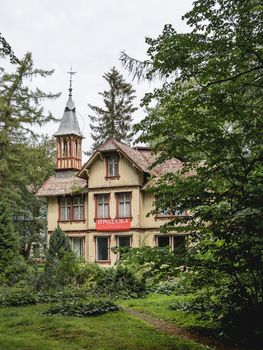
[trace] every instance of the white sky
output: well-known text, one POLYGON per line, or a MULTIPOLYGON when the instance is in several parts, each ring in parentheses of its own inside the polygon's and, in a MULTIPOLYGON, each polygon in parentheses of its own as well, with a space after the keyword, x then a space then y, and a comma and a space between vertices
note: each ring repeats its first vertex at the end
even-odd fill
MULTIPOLYGON (((12 47, 17 57, 22 57, 27 51, 32 52, 35 67, 46 69, 56 69, 52 77, 37 80, 36 85, 45 91, 62 92, 61 97, 54 101, 45 104, 45 108, 49 110, 57 117, 62 117, 68 94, 68 72, 71 65, 77 73, 74 77, 73 86, 73 99, 75 103, 80 127, 85 137, 82 150, 87 151, 91 144, 88 115, 90 111, 87 104, 103 106, 101 97, 97 93, 108 88, 106 82, 101 76, 114 65, 133 86, 136 91, 136 105, 139 106, 140 100, 146 92, 153 88, 154 84, 132 82, 131 78, 121 65, 119 60, 120 52, 123 50, 132 57, 142 60, 146 58, 147 45, 145 43, 145 36, 156 38, 162 31, 164 24, 172 24, 179 33, 187 31, 186 23, 181 20, 181 16, 191 9, 192 0, 74 0, 0 0, 1 21, 0 31, 12 47)), ((58 129, 58 124, 50 123, 41 129, 41 133, 51 135, 58 129)), ((133 115, 136 122, 142 119, 144 112, 140 109, 133 115)))

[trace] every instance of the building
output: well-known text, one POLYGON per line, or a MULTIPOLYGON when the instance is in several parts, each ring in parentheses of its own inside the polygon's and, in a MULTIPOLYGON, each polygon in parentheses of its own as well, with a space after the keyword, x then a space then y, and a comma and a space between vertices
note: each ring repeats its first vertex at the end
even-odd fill
MULTIPOLYGON (((54 135, 56 139, 56 174, 48 179, 39 190, 37 196, 47 197, 48 215, 48 236, 54 231, 58 223, 69 238, 73 249, 79 257, 83 258, 85 261, 108 265, 114 264, 118 258, 118 254, 113 253, 113 248, 125 246, 138 247, 146 245, 151 246, 168 246, 172 249, 185 238, 181 235, 175 234, 164 235, 160 233, 160 227, 172 214, 164 211, 157 216, 146 216, 154 207, 154 195, 148 191, 150 175, 159 176, 168 171, 177 171, 182 167, 182 163, 176 159, 169 160, 164 164, 149 170, 155 158, 150 149, 146 147, 138 147, 132 148, 113 139, 106 141, 98 150, 94 152, 86 163, 82 165, 82 136, 79 128, 74 104, 72 100, 72 90, 70 86, 70 93, 58 131, 54 135)), ((183 217, 188 212, 180 213, 174 212, 173 216, 183 217)))

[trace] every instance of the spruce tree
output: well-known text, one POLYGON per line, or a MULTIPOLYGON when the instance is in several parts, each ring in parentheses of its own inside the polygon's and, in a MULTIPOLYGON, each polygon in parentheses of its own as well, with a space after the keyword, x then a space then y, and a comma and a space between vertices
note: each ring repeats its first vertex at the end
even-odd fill
POLYGON ((90 120, 91 136, 93 140, 92 151, 96 150, 99 146, 110 138, 114 138, 119 141, 122 141, 129 144, 131 142, 133 133, 131 132, 132 115, 137 109, 133 104, 135 90, 133 90, 132 85, 126 82, 121 74, 113 67, 110 71, 104 74, 103 77, 109 85, 109 90, 98 93, 103 97, 104 108, 92 105, 88 105, 91 110, 96 114, 94 115, 89 115, 90 120))
POLYGON ((15 230, 11 218, 8 208, 5 202, 0 202, 0 271, 3 272, 11 264, 14 259, 19 256, 18 245, 19 247, 18 237, 15 232, 15 230))
POLYGON ((57 227, 52 233, 50 237, 49 243, 48 256, 52 261, 52 258, 56 258, 60 260, 63 258, 66 253, 71 252, 71 248, 70 246, 69 239, 62 230, 60 226, 58 225, 57 227))

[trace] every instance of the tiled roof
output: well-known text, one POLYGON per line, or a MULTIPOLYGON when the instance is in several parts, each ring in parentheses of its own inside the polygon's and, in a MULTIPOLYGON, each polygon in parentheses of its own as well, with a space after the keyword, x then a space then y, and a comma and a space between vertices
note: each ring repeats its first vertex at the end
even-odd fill
POLYGON ((141 171, 149 173, 154 176, 160 176, 170 171, 175 172, 181 169, 183 165, 181 161, 177 159, 173 158, 168 160, 161 164, 156 166, 151 170, 151 165, 156 161, 156 155, 147 147, 138 147, 132 148, 125 144, 114 139, 110 139, 101 146, 97 150, 83 167, 79 174, 81 175, 82 170, 91 165, 93 161, 100 152, 120 151, 124 156, 128 159, 141 171))
POLYGON ((35 195, 39 197, 60 196, 82 192, 86 189, 87 185, 87 181, 76 176, 77 175, 72 175, 68 177, 64 177, 59 173, 55 174, 57 175, 51 176, 50 176, 46 182, 45 182, 35 195))

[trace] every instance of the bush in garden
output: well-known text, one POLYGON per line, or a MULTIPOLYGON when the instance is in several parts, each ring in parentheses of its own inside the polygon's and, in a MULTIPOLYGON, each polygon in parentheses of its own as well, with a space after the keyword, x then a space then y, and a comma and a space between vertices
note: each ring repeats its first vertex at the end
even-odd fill
POLYGON ((103 274, 98 280, 92 292, 97 295, 109 296, 115 298, 137 298, 145 295, 146 291, 144 282, 136 277, 133 272, 129 271, 127 268, 120 265, 115 266, 117 267, 108 268, 103 270, 103 274))
POLYGON ((158 283, 162 281, 166 281, 173 278, 181 273, 181 271, 185 269, 185 250, 176 249, 176 250, 171 252, 168 247, 162 248, 157 247, 153 248, 147 246, 145 247, 137 248, 133 248, 126 252, 122 254, 120 265, 126 267, 130 270, 133 271, 138 278, 146 281, 147 287, 150 290, 155 287, 158 283))
POLYGON ((47 315, 62 315, 82 317, 87 317, 91 316, 100 315, 106 313, 120 310, 120 307, 114 304, 113 302, 105 300, 100 300, 96 301, 89 302, 85 301, 66 302, 50 307, 47 311, 42 314, 47 315))
POLYGON ((0 292, 0 307, 15 306, 22 306, 27 305, 36 304, 37 302, 36 294, 31 290, 27 288, 5 288, 7 289, 2 289, 0 292))
POLYGON ((5 269, 4 274, 4 279, 6 284, 10 286, 20 283, 26 280, 28 276, 29 272, 29 266, 26 262, 22 256, 17 256, 16 259, 11 262, 9 266, 5 269))
POLYGON ((72 252, 65 252, 64 256, 59 259, 56 257, 48 258, 44 269, 44 273, 40 277, 38 282, 38 286, 40 289, 61 288, 67 285, 76 285, 76 279, 78 272, 78 264, 79 262, 74 253, 72 252))
POLYGON ((85 289, 89 289, 95 286, 97 281, 104 277, 104 269, 102 268, 98 265, 94 263, 89 263, 79 262, 77 266, 76 279, 76 284, 82 288, 85 289))

